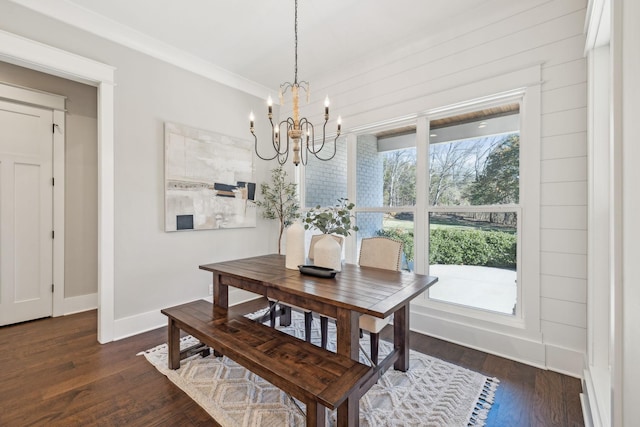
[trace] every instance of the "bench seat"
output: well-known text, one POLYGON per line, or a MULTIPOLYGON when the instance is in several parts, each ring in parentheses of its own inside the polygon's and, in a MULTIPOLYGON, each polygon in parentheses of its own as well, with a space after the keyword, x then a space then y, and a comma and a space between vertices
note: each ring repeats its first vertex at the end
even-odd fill
POLYGON ((249 319, 203 300, 185 304, 161 310, 168 318, 169 326, 169 369, 177 369, 180 365, 180 329, 190 334, 214 349, 217 355, 223 354, 307 405, 307 426, 325 425, 325 407, 331 409, 339 408, 338 425, 353 426, 359 423, 359 399, 371 385, 374 372, 372 368, 346 357, 326 350, 249 319))

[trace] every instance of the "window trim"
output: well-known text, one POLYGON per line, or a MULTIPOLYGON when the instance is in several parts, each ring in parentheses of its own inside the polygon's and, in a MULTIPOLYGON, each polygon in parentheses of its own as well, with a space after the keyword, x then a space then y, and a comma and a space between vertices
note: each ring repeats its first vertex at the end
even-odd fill
MULTIPOLYGON (((354 201, 356 196, 356 175, 357 136, 402 125, 416 124, 416 141, 428 141, 429 121, 458 112, 508 102, 520 102, 520 136, 521 182, 519 232, 522 243, 518 248, 519 279, 519 303, 518 316, 484 312, 478 309, 464 309, 450 304, 433 301, 428 305, 412 303, 411 313, 416 316, 414 326, 417 330, 447 339, 463 342, 462 327, 471 328, 478 337, 493 333, 523 339, 520 343, 531 350, 527 343, 541 343, 540 312, 540 203, 541 92, 540 63, 529 67, 441 91, 424 101, 428 109, 415 113, 377 123, 356 125, 345 134, 347 149, 347 197, 354 201)), ((415 207, 414 232, 416 236, 426 236, 427 195, 427 169, 419 166, 416 177, 416 191, 418 196, 415 207)), ((417 238, 414 244, 417 273, 426 274, 425 261, 428 257, 425 238, 417 238)), ((346 262, 357 262, 356 237, 351 235, 345 242, 346 262)), ((428 163, 428 144, 417 144, 417 161, 420 166, 428 163)), ((305 182, 303 173, 300 182, 305 182)), ((403 206, 406 211, 413 210, 403 206)))

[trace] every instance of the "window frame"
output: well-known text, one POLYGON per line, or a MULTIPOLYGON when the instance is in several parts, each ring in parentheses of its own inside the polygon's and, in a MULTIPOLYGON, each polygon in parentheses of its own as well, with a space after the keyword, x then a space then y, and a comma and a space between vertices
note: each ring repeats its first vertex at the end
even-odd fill
MULTIPOLYGON (((519 337, 531 342, 541 342, 540 321, 540 207, 541 87, 539 65, 508 74, 504 79, 496 78, 475 82, 464 87, 441 92, 440 96, 427 102, 432 105, 444 105, 376 124, 357 126, 344 136, 347 147, 347 197, 354 201, 356 196, 356 174, 357 138, 359 134, 371 133, 409 125, 416 125, 416 150, 417 162, 416 185, 416 205, 390 208, 364 208, 356 206, 355 212, 372 212, 405 211, 414 213, 414 242, 415 272, 421 274, 428 274, 428 156, 429 122, 435 119, 507 103, 519 102, 520 106, 520 196, 518 218, 518 305, 515 316, 466 307, 434 300, 413 300, 410 311, 421 319, 435 320, 433 327, 419 322, 418 329, 427 332, 433 328, 445 337, 448 329, 453 335, 459 334, 458 324, 476 328, 481 335, 488 332, 496 332, 519 337), (441 102, 449 98, 458 99, 452 103, 441 102)), ((345 262, 357 263, 356 237, 352 235, 345 242, 345 262)), ((500 208, 513 209, 513 205, 505 205, 500 208)), ((299 177, 304 183, 304 170, 299 177)), ((472 207, 466 206, 464 210, 469 211, 472 207)))

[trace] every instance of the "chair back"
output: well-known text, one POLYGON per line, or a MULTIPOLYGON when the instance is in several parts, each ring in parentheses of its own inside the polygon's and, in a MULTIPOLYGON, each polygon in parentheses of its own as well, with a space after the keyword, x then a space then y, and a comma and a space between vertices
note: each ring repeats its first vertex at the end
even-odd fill
POLYGON ((401 271, 401 261, 402 257, 403 243, 399 241, 385 237, 372 237, 370 238, 362 238, 361 243, 359 261, 360 266, 372 267, 390 270, 401 271))

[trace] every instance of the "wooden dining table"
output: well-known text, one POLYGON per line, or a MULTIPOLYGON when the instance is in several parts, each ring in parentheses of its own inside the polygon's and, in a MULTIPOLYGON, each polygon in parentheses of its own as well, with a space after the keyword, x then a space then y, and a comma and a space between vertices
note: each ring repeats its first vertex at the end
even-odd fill
POLYGON ((229 287, 246 290, 278 301, 307 309, 319 314, 336 319, 336 352, 357 361, 359 357, 359 317, 364 314, 384 319, 393 314, 394 348, 376 367, 380 375, 393 364, 395 370, 405 371, 409 369, 409 321, 410 301, 421 294, 437 281, 437 277, 407 272, 399 272, 345 263, 342 270, 331 279, 302 274, 299 270, 286 269, 284 255, 266 255, 201 265, 199 268, 213 273, 213 298, 214 306, 229 308, 229 287))

